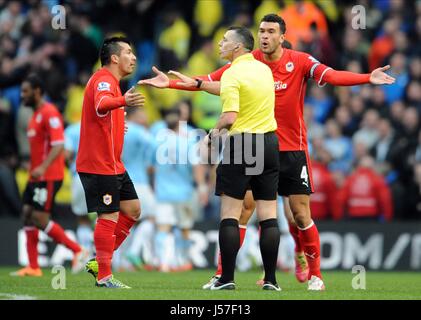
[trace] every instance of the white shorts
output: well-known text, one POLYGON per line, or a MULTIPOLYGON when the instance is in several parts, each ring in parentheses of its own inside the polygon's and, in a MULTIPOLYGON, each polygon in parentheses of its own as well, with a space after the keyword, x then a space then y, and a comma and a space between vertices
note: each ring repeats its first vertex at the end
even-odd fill
POLYGON ((85 197, 85 193, 80 179, 78 174, 72 176, 71 193, 71 207, 74 214, 78 216, 83 216, 88 214, 87 210, 87 206, 85 197))
POLYGON ((149 185, 143 184, 138 184, 134 184, 135 189, 140 201, 141 207, 141 218, 152 217, 156 216, 156 201, 154 193, 152 189, 149 185))
POLYGON ((191 201, 179 203, 161 203, 157 204, 157 208, 156 223, 159 225, 167 225, 176 226, 182 229, 191 229, 198 218, 199 214, 199 207, 196 195, 191 201))

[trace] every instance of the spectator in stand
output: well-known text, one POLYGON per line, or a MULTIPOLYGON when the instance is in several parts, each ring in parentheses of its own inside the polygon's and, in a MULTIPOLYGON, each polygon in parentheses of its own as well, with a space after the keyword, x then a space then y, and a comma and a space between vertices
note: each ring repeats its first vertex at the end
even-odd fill
POLYGON ((337 122, 345 136, 350 137, 355 133, 357 129, 357 125, 356 121, 353 120, 352 117, 350 110, 346 106, 342 105, 335 110, 335 121, 337 122))
POLYGON ((421 220, 421 162, 417 162, 414 166, 414 173, 413 178, 409 186, 405 195, 405 208, 404 213, 405 211, 404 219, 413 220, 421 220))
POLYGON ((409 75, 411 80, 414 81, 421 81, 421 57, 415 57, 411 59, 409 66, 409 75))
POLYGON ((325 150, 321 149, 317 154, 315 159, 312 159, 312 166, 313 184, 315 192, 312 195, 310 199, 310 205, 313 219, 318 220, 332 219, 337 220, 341 218, 341 212, 337 200, 337 188, 332 175, 328 169, 327 165, 331 159, 330 154, 325 150))
POLYGON ((421 82, 419 81, 411 81, 406 88, 406 99, 407 104, 417 108, 419 110, 421 110, 421 82))
POLYGON ((328 94, 326 87, 320 88, 319 86, 312 84, 309 91, 309 96, 305 100, 306 105, 311 106, 314 110, 314 118, 317 122, 321 123, 325 122, 333 106, 333 100, 330 94, 328 94))
POLYGON ((343 67, 347 66, 351 61, 355 61, 359 63, 364 69, 368 69, 366 55, 368 45, 362 36, 360 32, 351 28, 346 28, 343 39, 343 50, 339 58, 339 66, 343 67))
POLYGON ((415 162, 414 159, 416 150, 418 143, 419 121, 419 115, 418 110, 412 107, 408 107, 408 108, 404 110, 402 120, 402 129, 400 133, 399 137, 396 143, 396 152, 397 156, 395 160, 395 165, 398 171, 400 176, 400 180, 404 185, 408 185, 412 179, 413 175, 413 166, 415 162))
POLYGON ((380 116, 383 117, 387 117, 389 114, 389 107, 386 101, 385 93, 383 89, 377 86, 372 88, 371 93, 372 91, 372 95, 368 101, 367 101, 370 108, 377 110, 380 116))
POLYGON ((393 51, 395 46, 393 37, 395 33, 399 30, 401 20, 398 16, 394 16, 396 17, 390 18, 383 23, 383 32, 374 40, 370 49, 368 60, 369 62, 369 70, 374 70, 382 64, 386 57, 390 55, 393 51))
POLYGON ((365 144, 368 149, 371 149, 377 142, 379 138, 379 135, 377 130, 378 126, 379 118, 379 113, 375 110, 367 110, 364 114, 363 119, 361 123, 361 128, 354 134, 352 138, 354 143, 361 142, 365 144))
POLYGON ((380 88, 382 88, 385 94, 387 104, 390 104, 396 101, 403 99, 405 94, 405 88, 409 81, 409 74, 407 68, 407 64, 408 62, 406 57, 403 53, 397 52, 391 56, 390 61, 391 68, 390 71, 391 75, 396 79, 396 82, 386 88, 384 86, 380 88))
POLYGON ((329 169, 334 171, 338 170, 344 172, 350 172, 353 157, 352 152, 352 145, 351 140, 343 135, 339 126, 333 119, 329 119, 326 124, 326 132, 325 147, 328 152, 332 155, 333 160, 329 165, 329 169))
POLYGON ((284 9, 279 12, 279 14, 284 20, 290 31, 287 30, 286 37, 289 42, 291 42, 293 48, 296 48, 299 42, 308 43, 312 42, 311 24, 315 23, 317 30, 322 37, 328 36, 328 28, 326 19, 323 12, 312 2, 299 0, 290 4, 284 9))
POLYGON ((379 121, 377 130, 379 135, 379 139, 378 141, 371 150, 371 153, 378 164, 381 168, 381 172, 386 173, 392 169, 392 164, 396 156, 396 142, 397 138, 395 132, 392 127, 390 122, 388 118, 383 118, 379 121))
POLYGON ((373 220, 390 221, 393 216, 393 205, 390 190, 383 177, 377 174, 374 169, 375 162, 373 158, 369 156, 364 156, 355 171, 345 180, 345 184, 340 192, 339 201, 339 205, 342 211, 342 215, 346 218, 356 220, 373 220))

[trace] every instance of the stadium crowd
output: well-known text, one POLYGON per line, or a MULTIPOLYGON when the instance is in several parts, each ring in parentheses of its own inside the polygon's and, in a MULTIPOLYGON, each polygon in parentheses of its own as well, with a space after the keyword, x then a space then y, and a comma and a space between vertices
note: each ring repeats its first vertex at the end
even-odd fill
MULTIPOLYGON (((112 34, 125 34, 133 41, 138 59, 137 71, 129 80, 122 83, 122 91, 126 90, 140 79, 150 77, 152 64, 163 70, 179 70, 192 75, 206 74, 222 66, 217 54, 217 44, 228 25, 243 25, 249 27, 255 36, 259 19, 266 13, 276 12, 285 19, 287 27, 286 37, 294 49, 308 52, 325 64, 338 69, 367 73, 380 66, 390 64, 390 74, 398 80, 390 86, 320 87, 314 82, 309 86, 305 102, 305 110, 313 168, 313 175, 316 193, 312 197, 312 213, 315 220, 330 219, 421 220, 421 1, 385 0, 361 1, 246 1, 204 0, 172 1, 164 5, 159 1, 148 0, 92 1, 81 0, 65 1, 0 1, 0 215, 6 213, 19 215, 21 203, 18 189, 24 185, 29 153, 25 127, 32 112, 20 103, 20 82, 31 71, 36 71, 44 80, 48 99, 58 106, 68 126, 79 123, 84 87, 89 76, 98 66, 98 50, 105 36, 112 34), (54 29, 51 22, 55 14, 54 5, 63 5, 65 9, 65 29, 54 29), (355 16, 351 7, 358 4, 365 8, 365 25, 361 30, 352 27, 355 16)), ((171 128, 175 107, 180 120, 187 120, 189 128, 212 129, 221 111, 220 98, 201 92, 187 92, 140 87, 140 91, 147 97, 146 108, 131 116, 136 126, 142 127, 141 134, 154 139, 157 128, 171 128)), ((207 169, 209 199, 200 199, 204 210, 196 219, 218 219, 219 199, 213 196, 213 170, 207 169)), ((71 195, 69 184, 64 185, 59 201, 69 204, 71 195)), ((199 185, 191 178, 192 190, 199 185)), ((142 184, 150 178, 140 177, 142 184)))

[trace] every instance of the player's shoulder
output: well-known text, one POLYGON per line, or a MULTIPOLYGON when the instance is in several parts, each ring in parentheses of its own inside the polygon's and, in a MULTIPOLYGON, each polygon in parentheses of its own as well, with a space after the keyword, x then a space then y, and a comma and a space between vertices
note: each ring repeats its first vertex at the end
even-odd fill
POLYGON ((316 63, 320 63, 319 61, 310 54, 305 52, 293 50, 291 49, 285 49, 288 50, 290 55, 294 60, 304 62, 316 63))
POLYGON ((59 110, 56 105, 50 102, 45 102, 41 110, 41 113, 45 115, 61 115, 60 111, 59 110))
POLYGON ((92 85, 92 86, 96 86, 99 91, 109 91, 113 85, 114 86, 116 84, 116 80, 114 76, 108 71, 104 68, 101 68, 93 74, 91 78, 88 83, 92 85))

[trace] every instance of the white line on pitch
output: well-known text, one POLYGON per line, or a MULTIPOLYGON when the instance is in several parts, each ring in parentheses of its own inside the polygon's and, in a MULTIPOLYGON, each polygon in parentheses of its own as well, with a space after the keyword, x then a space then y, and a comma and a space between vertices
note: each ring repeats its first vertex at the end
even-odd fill
POLYGON ((33 296, 25 295, 12 294, 6 293, 0 293, 0 300, 36 300, 37 298, 33 296))

